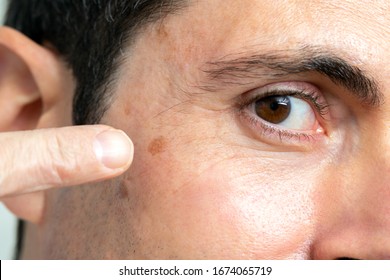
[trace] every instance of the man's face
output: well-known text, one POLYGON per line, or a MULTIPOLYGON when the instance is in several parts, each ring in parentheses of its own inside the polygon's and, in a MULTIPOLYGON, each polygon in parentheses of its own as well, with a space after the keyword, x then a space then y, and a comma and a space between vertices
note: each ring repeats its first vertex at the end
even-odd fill
POLYGON ((368 258, 390 258, 390 109, 389 105, 390 83, 390 7, 387 1, 267 1, 202 0, 193 2, 186 8, 141 32, 136 42, 123 54, 127 56, 119 71, 115 99, 101 122, 126 131, 135 144, 135 157, 132 167, 120 178, 87 186, 57 191, 50 193, 43 233, 45 257, 64 258, 161 258, 212 259, 335 258, 339 257, 368 258))

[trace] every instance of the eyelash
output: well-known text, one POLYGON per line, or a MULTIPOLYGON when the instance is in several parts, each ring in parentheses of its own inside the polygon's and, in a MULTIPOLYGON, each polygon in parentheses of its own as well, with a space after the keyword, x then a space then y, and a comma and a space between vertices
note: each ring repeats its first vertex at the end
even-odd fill
POLYGON ((244 98, 239 103, 238 107, 240 116, 248 121, 254 127, 256 131, 260 131, 261 136, 269 137, 273 137, 277 136, 278 140, 283 143, 291 141, 295 141, 302 142, 300 141, 313 142, 320 135, 316 134, 311 134, 303 132, 295 132, 285 129, 281 129, 265 121, 262 121, 261 118, 255 116, 252 112, 248 112, 253 104, 260 99, 271 96, 288 96, 300 98, 310 103, 317 116, 320 116, 322 120, 326 120, 325 118, 328 114, 330 105, 313 91, 295 90, 279 90, 270 90, 261 94, 256 95, 248 99, 244 98))

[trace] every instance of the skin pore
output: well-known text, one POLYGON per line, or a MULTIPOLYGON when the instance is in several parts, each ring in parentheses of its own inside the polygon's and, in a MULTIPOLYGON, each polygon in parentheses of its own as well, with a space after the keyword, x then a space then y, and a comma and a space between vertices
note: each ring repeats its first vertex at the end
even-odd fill
POLYGON ((390 52, 390 9, 388 1, 268 1, 201 0, 192 2, 188 7, 143 30, 134 44, 123 51, 126 58, 122 64, 112 105, 101 122, 124 130, 134 142, 135 156, 129 171, 119 178, 86 186, 48 192, 44 223, 39 227, 37 241, 43 248, 38 257, 46 258, 215 259, 237 259, 378 258, 390 258, 390 185, 390 136, 389 132, 390 52), (295 61, 302 51, 310 58, 320 54, 338 58, 366 76, 372 87, 368 87, 367 95, 377 89, 377 102, 363 102, 357 88, 347 86, 314 68, 287 73, 279 67, 247 67, 237 71, 243 64, 233 64, 243 58, 268 57, 268 61, 276 56, 284 63, 295 61), (290 122, 271 124, 261 119, 253 110, 255 102, 269 95, 288 95, 291 101, 290 122), (215 68, 222 65, 232 66, 219 76, 215 68))

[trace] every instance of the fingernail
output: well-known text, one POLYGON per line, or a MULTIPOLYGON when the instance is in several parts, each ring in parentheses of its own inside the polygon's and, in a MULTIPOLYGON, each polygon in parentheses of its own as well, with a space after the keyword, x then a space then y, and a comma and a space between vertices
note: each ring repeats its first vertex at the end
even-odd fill
POLYGON ((116 169, 124 167, 128 165, 132 161, 133 155, 133 145, 131 141, 125 133, 119 130, 107 130, 97 135, 94 142, 94 151, 98 159, 108 168, 112 169, 116 169))

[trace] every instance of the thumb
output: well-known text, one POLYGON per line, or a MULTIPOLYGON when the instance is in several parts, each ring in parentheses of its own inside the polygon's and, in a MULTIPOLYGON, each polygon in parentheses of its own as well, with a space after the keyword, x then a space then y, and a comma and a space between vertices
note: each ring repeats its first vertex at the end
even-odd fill
POLYGON ((124 132, 102 125, 93 125, 89 126, 79 126, 15 132, 0 133, 0 197, 25 193, 57 187, 76 185, 99 180, 107 179, 121 174, 130 166, 133 156, 133 144, 124 132))

